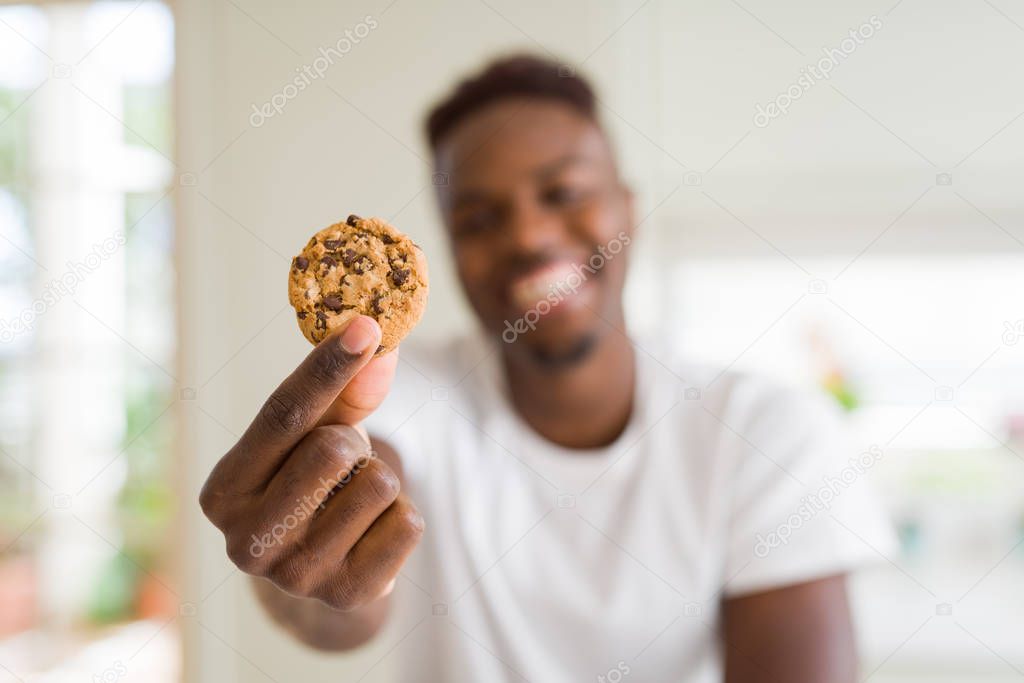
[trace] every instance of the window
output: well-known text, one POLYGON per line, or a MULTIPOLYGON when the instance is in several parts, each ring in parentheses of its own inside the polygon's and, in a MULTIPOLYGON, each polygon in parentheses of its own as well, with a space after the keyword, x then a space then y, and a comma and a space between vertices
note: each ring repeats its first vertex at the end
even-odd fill
POLYGON ((169 9, 160 3, 72 2, 0 7, 0 425, 0 665, 18 679, 113 678, 129 671, 145 680, 175 680, 178 667, 174 581, 162 542, 172 530, 170 445, 173 432, 175 333, 173 260, 171 80, 173 65, 173 22, 169 9))

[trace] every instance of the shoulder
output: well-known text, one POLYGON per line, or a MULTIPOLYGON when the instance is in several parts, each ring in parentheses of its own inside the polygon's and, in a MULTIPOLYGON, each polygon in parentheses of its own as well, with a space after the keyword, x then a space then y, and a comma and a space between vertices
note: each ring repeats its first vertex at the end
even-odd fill
POLYGON ((832 422, 841 419, 841 409, 821 388, 784 381, 763 374, 741 371, 720 371, 710 379, 704 397, 708 408, 719 410, 751 427, 764 428, 775 428, 796 422, 805 422, 809 420, 832 422))
POLYGON ((784 381, 765 373, 725 368, 663 353, 647 363, 648 371, 659 376, 653 381, 665 385, 672 381, 676 385, 675 398, 679 404, 682 429, 700 437, 701 442, 714 451, 715 469, 731 473, 728 478, 743 470, 753 476, 760 471, 766 477, 797 473, 833 460, 845 453, 853 446, 848 421, 836 401, 823 390, 812 385, 784 381))
POLYGON ((685 356, 667 344, 652 342, 639 338, 634 340, 638 361, 652 384, 664 386, 675 383, 679 400, 693 403, 723 418, 727 417, 748 426, 769 426, 809 417, 828 420, 839 418, 841 412, 835 402, 823 390, 811 385, 781 380, 766 373, 735 369, 731 367, 700 362, 685 356))

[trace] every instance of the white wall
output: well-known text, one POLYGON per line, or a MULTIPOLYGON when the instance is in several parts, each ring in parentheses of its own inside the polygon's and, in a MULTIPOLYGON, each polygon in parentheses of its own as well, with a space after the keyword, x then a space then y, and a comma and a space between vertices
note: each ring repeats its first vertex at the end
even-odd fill
MULTIPOLYGON (((288 311, 284 287, 288 260, 311 232, 352 212, 387 216, 424 246, 432 264, 431 304, 417 337, 443 336, 470 323, 453 282, 433 200, 420 126, 424 110, 457 76, 499 51, 515 48, 554 51, 597 79, 603 112, 620 146, 627 174, 639 190, 642 216, 656 207, 633 257, 640 264, 631 291, 657 299, 651 284, 673 258, 854 256, 878 236, 871 253, 1020 252, 1024 135, 1019 67, 1024 54, 1021 29, 986 3, 964 0, 884 2, 651 2, 526 2, 498 0, 303 2, 181 0, 177 2, 179 166, 185 180, 177 195, 183 374, 198 398, 187 407, 182 456, 187 472, 184 497, 188 590, 198 609, 185 621, 191 681, 259 680, 258 667, 277 680, 347 680, 368 671, 382 651, 349 658, 311 656, 272 628, 251 601, 245 579, 230 569, 219 537, 193 504, 202 480, 274 386, 308 350, 288 311), (883 27, 780 117, 762 129, 753 123, 754 110, 797 80, 801 70, 875 14, 883 27), (324 48, 371 15, 379 27, 259 128, 250 124, 251 106, 266 103, 324 48), (936 185, 938 173, 952 172, 953 185, 936 185)), ((384 680, 386 660, 365 680, 384 680)))

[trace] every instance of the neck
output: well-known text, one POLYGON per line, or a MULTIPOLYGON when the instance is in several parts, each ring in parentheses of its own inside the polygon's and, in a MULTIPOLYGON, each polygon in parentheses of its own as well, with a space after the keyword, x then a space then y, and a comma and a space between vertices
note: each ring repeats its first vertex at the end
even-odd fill
POLYGON ((503 352, 503 364, 514 408, 531 427, 547 440, 568 448, 598 448, 612 443, 625 428, 631 415, 635 382, 635 356, 631 343, 625 335, 615 330, 607 330, 595 343, 594 347, 582 358, 570 365, 554 368, 527 353, 503 352))

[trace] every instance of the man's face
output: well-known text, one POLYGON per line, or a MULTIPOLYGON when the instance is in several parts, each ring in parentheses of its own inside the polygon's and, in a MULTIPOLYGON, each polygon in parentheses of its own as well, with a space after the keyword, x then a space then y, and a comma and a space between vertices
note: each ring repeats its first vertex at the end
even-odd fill
POLYGON ((458 274, 470 302, 486 328, 534 354, 554 360, 578 352, 621 323, 621 297, 626 261, 624 250, 632 231, 632 197, 620 181, 607 139, 596 125, 563 103, 535 99, 507 99, 495 103, 465 119, 444 138, 436 150, 437 171, 448 174, 448 185, 439 188, 442 212, 449 229, 458 274))

